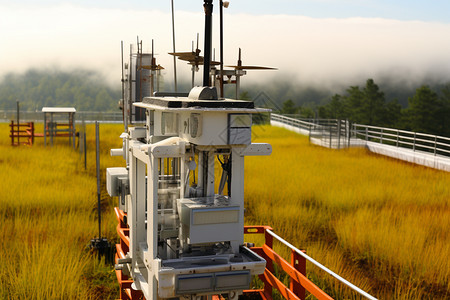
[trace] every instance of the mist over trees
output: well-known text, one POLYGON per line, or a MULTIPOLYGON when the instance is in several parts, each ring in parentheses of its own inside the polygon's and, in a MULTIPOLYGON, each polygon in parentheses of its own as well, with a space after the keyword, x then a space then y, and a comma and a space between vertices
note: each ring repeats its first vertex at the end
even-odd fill
MULTIPOLYGON (((255 101, 257 106, 268 107, 275 112, 300 115, 305 118, 323 118, 346 119, 354 123, 403 129, 446 136, 450 136, 450 83, 446 85, 440 84, 419 85, 415 87, 405 81, 395 81, 384 78, 380 85, 372 79, 367 79, 364 85, 352 85, 346 88, 323 86, 302 86, 286 79, 258 85, 254 84, 244 85, 240 95, 241 99, 255 101)), ((119 79, 116 87, 109 86, 98 72, 86 70, 63 71, 59 70, 41 70, 33 69, 21 74, 10 73, 0 78, 0 110, 16 110, 16 100, 20 100, 21 109, 27 111, 39 111, 45 106, 65 106, 74 107, 79 111, 95 111, 118 112, 118 102, 121 96, 119 79)), ((190 88, 190 83, 180 81, 178 90, 188 92, 190 88)), ((225 89, 225 97, 234 98, 235 87, 225 89)))
POLYGON ((121 97, 120 86, 116 89, 109 87, 97 72, 85 70, 66 71, 56 70, 41 70, 33 69, 21 74, 16 74, 10 73, 4 76, 0 83, 0 110, 11 110, 16 108, 16 101, 20 101, 21 109, 28 111, 39 111, 46 106, 74 107, 79 111, 118 111, 118 102, 121 97))
POLYGON ((404 126, 413 131, 438 134, 439 135, 450 136, 450 85, 448 85, 440 91, 440 95, 427 86, 423 86, 417 89, 416 94, 409 99, 409 106, 404 112, 404 126))
POLYGON ((318 108, 320 117, 325 118, 346 119, 354 123, 377 126, 396 128, 420 132, 446 136, 450 136, 450 84, 443 87, 436 93, 429 85, 423 85, 415 90, 415 94, 408 98, 408 105, 402 108, 397 99, 387 101, 385 96, 373 79, 368 79, 364 88, 357 86, 352 86, 347 89, 345 95, 336 94, 332 96, 329 103, 318 108))
POLYGON ((387 102, 385 95, 375 83, 373 79, 368 79, 364 88, 357 86, 352 86, 347 89, 345 95, 336 94, 331 97, 331 101, 326 105, 319 107, 319 116, 322 118, 347 119, 355 123, 378 126, 393 127, 397 126, 401 115, 401 106, 396 99, 387 102))
POLYGON ((450 136, 450 84, 420 85, 415 89, 408 85, 404 86, 400 84, 395 91, 395 85, 389 85, 386 94, 373 79, 367 79, 364 86, 353 85, 339 93, 328 92, 328 96, 322 97, 326 93, 326 89, 310 88, 310 92, 314 90, 318 101, 314 103, 308 96, 312 93, 306 94, 298 93, 296 97, 289 98, 280 102, 271 103, 270 107, 275 112, 286 114, 293 114, 303 118, 327 118, 347 120, 353 123, 376 126, 394 128, 446 136, 450 136), (393 97, 393 95, 399 96, 402 98, 393 97))

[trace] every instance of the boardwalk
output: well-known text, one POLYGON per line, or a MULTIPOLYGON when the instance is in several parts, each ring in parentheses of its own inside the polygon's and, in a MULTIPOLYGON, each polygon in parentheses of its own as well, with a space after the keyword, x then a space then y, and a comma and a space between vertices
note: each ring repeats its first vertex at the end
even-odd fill
POLYGON ((336 149, 340 149, 350 147, 364 147, 374 153, 433 168, 450 172, 450 138, 436 136, 385 128, 355 124, 351 126, 346 121, 332 120, 301 120, 277 114, 271 114, 271 125, 284 128, 296 132, 300 134, 309 136, 311 143, 321 146, 336 149))

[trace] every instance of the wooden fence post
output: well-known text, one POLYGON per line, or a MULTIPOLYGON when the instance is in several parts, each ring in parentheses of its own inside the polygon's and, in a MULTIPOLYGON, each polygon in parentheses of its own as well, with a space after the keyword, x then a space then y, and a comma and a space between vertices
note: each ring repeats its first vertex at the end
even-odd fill
MULTIPOLYGON (((306 277, 306 259, 299 254, 294 250, 291 250, 291 263, 293 267, 303 275, 306 277)), ((297 282, 292 278, 290 280, 290 290, 302 300, 306 300, 306 291, 304 287, 299 283, 297 282)))
MULTIPOLYGON (((265 228, 264 231, 265 239, 265 243, 269 248, 273 249, 273 237, 266 231, 269 229, 265 228)), ((270 299, 272 299, 272 287, 268 282, 264 282, 264 294, 270 299)), ((268 259, 267 257, 263 257, 266 259, 266 269, 272 273, 274 273, 274 269, 272 260, 268 259)))
POLYGON ((31 132, 31 145, 33 145, 34 144, 35 132, 34 122, 30 122, 31 132))
POLYGON ((11 145, 14 146, 14 122, 15 121, 11 120, 10 129, 11 145))

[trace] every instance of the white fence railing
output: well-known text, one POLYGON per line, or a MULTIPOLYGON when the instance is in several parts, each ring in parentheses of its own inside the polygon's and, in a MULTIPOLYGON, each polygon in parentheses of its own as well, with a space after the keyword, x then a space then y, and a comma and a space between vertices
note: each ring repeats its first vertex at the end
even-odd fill
POLYGON ((332 119, 316 119, 302 118, 297 115, 285 115, 275 114, 271 113, 271 120, 280 122, 281 123, 299 128, 309 131, 312 129, 321 130, 327 128, 337 128, 338 120, 332 119))
POLYGON ((348 122, 344 120, 330 119, 313 119, 301 118, 297 115, 287 115, 271 114, 271 121, 275 121, 283 124, 297 128, 302 129, 305 134, 307 133, 310 138, 319 139, 321 140, 321 145, 331 148, 337 148, 335 149, 349 147, 350 143, 350 127, 348 122))
POLYGON ((298 117, 298 115, 287 115, 271 114, 271 120, 306 130, 311 138, 317 138, 322 140, 322 145, 332 148, 350 147, 352 144, 361 145, 361 142, 373 142, 386 145, 394 146, 400 148, 423 152, 433 155, 437 155, 450 157, 450 138, 441 136, 414 132, 396 129, 356 124, 350 125, 347 121, 332 119, 303 119, 298 117), (360 141, 359 143, 354 141, 360 141))
POLYGON ((335 278, 343 284, 347 286, 366 298, 373 300, 378 300, 374 297, 355 285, 345 279, 329 269, 324 266, 288 242, 270 230, 267 230, 267 233, 286 246, 292 250, 293 250, 299 255, 303 257, 310 262, 323 271, 335 278))
POLYGON ((395 129, 372 126, 357 124, 353 124, 351 129, 352 137, 367 141, 376 142, 382 144, 408 149, 414 151, 419 151, 429 153, 427 154, 440 155, 450 157, 450 138, 440 136, 421 133, 407 131, 395 129))

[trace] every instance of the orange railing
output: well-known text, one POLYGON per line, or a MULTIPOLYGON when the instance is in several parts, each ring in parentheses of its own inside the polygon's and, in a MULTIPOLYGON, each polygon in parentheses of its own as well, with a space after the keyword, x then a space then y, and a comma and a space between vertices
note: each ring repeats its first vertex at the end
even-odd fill
POLYGON ((9 123, 10 129, 10 133, 9 137, 11 138, 11 145, 14 146, 25 145, 32 146, 34 142, 35 134, 34 122, 20 123, 16 123, 12 120, 10 124, 9 123), (22 137, 22 141, 21 143, 21 139, 22 137))
MULTIPOLYGON (((291 255, 291 262, 287 261, 274 251, 273 246, 274 237, 280 240, 278 236, 274 234, 272 228, 268 226, 244 226, 244 234, 263 234, 265 238, 264 244, 260 247, 251 247, 249 248, 266 260, 266 268, 263 274, 258 276, 264 285, 263 289, 249 290, 245 290, 244 294, 251 296, 251 294, 258 294, 263 300, 272 300, 274 289, 278 290, 282 297, 289 300, 305 300, 307 291, 319 300, 325 300, 333 299, 307 278, 306 273, 306 263, 307 259, 314 262, 311 258, 307 256, 301 251, 290 245, 291 255), (275 270, 275 264, 278 270, 283 270, 289 278, 289 286, 286 286, 277 276, 275 270)), ((128 253, 130 244, 129 235, 129 229, 126 223, 126 213, 116 207, 115 210, 116 217, 118 221, 117 232, 120 238, 120 243, 116 245, 115 263, 119 263, 119 259, 126 259, 126 253, 128 253)), ((122 270, 115 270, 120 287, 120 299, 143 299, 142 292, 134 290, 131 287, 133 280, 124 274, 122 270)), ((375 299, 369 296, 368 299, 375 299)))
POLYGON ((273 230, 268 226, 244 226, 244 234, 264 234, 265 238, 265 244, 261 247, 251 247, 251 249, 266 260, 266 268, 264 274, 259 276, 260 280, 264 283, 264 289, 260 290, 248 290, 243 292, 247 294, 258 293, 264 299, 271 300, 272 296, 273 288, 277 289, 282 296, 286 299, 303 300, 306 298, 306 290, 318 299, 333 299, 313 283, 306 277, 306 259, 300 255, 293 249, 291 249, 291 263, 288 262, 273 250, 273 236, 268 232, 273 230), (274 263, 289 276, 289 287, 276 277, 274 270, 274 263))
MULTIPOLYGON (((130 240, 129 239, 129 229, 125 222, 126 215, 123 211, 116 207, 114 208, 115 214, 118 221, 117 232, 120 238, 120 243, 116 245, 115 263, 119 263, 119 259, 125 259, 129 249, 130 240)), ((143 295, 142 292, 134 290, 131 287, 133 280, 124 274, 122 270, 115 270, 116 274, 120 287, 120 299, 130 300, 133 299, 143 299, 143 295)))

